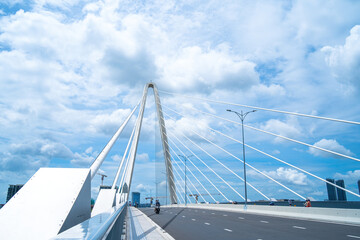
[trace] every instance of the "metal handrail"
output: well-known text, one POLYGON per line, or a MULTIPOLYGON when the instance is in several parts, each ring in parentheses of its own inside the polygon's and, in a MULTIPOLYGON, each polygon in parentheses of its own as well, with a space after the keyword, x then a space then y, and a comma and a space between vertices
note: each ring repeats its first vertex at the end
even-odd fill
POLYGON ((111 228, 118 218, 123 212, 125 208, 127 205, 127 203, 124 203, 120 206, 119 206, 117 210, 109 217, 104 222, 95 233, 91 234, 88 238, 90 240, 95 240, 106 239, 107 236, 111 230, 111 228))

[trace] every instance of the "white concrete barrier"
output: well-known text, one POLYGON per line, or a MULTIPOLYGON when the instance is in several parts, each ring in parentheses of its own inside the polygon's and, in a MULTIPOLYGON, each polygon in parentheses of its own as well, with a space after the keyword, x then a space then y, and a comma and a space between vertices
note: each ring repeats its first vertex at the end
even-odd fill
MULTIPOLYGON (((294 218, 310 220, 325 221, 327 222, 342 223, 360 225, 360 209, 353 209, 331 208, 324 208, 312 207, 308 208, 304 207, 282 206, 275 206, 253 205, 248 205, 246 212, 244 209, 244 205, 240 204, 239 205, 231 204, 188 204, 187 207, 200 209, 199 208, 223 211, 242 212, 253 214, 271 215, 274 216, 294 218)), ((176 205, 169 205, 169 207, 184 207, 184 204, 178 204, 176 205)))

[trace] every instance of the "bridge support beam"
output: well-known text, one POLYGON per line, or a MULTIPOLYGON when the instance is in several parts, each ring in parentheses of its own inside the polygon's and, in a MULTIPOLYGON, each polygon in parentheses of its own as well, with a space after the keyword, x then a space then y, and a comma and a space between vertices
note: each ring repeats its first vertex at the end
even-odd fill
POLYGON ((141 103, 140 111, 137 119, 135 132, 133 142, 130 153, 130 162, 128 172, 126 178, 126 183, 130 190, 131 184, 133 171, 134 163, 136 156, 138 142, 142 123, 143 116, 145 108, 148 89, 152 88, 154 91, 155 100, 158 118, 163 151, 166 169, 168 185, 170 196, 170 200, 171 204, 177 204, 177 200, 176 189, 172 168, 171 156, 170 155, 167 137, 165 124, 163 116, 161 104, 156 85, 153 83, 149 83, 145 85, 145 86, 141 103))
POLYGON ((159 123, 160 132, 162 143, 164 158, 166 167, 166 171, 168 186, 170 194, 170 200, 171 204, 176 204, 177 200, 176 191, 175 192, 176 187, 173 179, 174 179, 172 168, 172 164, 171 159, 166 130, 163 114, 160 100, 157 87, 154 83, 149 83, 148 86, 149 88, 153 88, 157 112, 158 119, 159 123))

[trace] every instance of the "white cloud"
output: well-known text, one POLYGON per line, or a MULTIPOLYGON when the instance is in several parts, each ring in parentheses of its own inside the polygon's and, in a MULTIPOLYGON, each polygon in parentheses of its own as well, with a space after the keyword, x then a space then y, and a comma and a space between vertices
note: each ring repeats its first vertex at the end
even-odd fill
POLYGON ((337 173, 333 176, 336 178, 341 179, 348 179, 354 181, 356 181, 360 179, 360 170, 355 170, 354 171, 350 171, 346 172, 346 174, 337 173))
POLYGON ((122 160, 122 156, 115 154, 117 155, 114 155, 110 158, 114 161, 119 162, 122 160))
POLYGON ((304 173, 298 172, 299 171, 293 169, 280 167, 275 171, 263 171, 267 174, 275 179, 287 182, 288 183, 299 185, 308 185, 308 181, 307 177, 304 173))
POLYGON ((159 68, 162 69, 162 79, 160 83, 168 88, 175 89, 178 91, 191 91, 195 90, 205 92, 212 92, 214 88, 221 89, 226 89, 230 87, 237 90, 244 91, 254 85, 259 84, 259 77, 255 70, 255 65, 253 62, 242 60, 230 55, 227 50, 224 50, 220 48, 213 50, 205 51, 197 46, 183 48, 177 55, 170 57, 161 57, 158 61, 159 68))
POLYGON ((147 190, 148 188, 149 190, 149 187, 144 185, 145 184, 138 184, 135 189, 140 192, 146 192, 147 190))
POLYGON ((139 155, 139 152, 136 156, 136 160, 142 162, 148 162, 149 160, 149 155, 146 153, 140 153, 139 155))
MULTIPOLYGON (((265 124, 261 126, 261 129, 280 135, 285 137, 294 138, 298 137, 302 135, 302 129, 299 124, 295 118, 289 118, 284 122, 276 119, 272 119, 268 120, 265 124)), ((279 142, 283 140, 282 139, 277 137, 276 136, 275 141, 279 142)))
MULTIPOLYGON (((321 139, 321 140, 315 143, 314 146, 322 148, 336 152, 346 155, 351 156, 354 154, 349 150, 347 149, 343 146, 339 144, 336 140, 332 139, 321 139)), ((309 153, 313 154, 314 156, 329 157, 333 157, 338 158, 339 156, 329 153, 313 148, 309 147, 309 153)))
POLYGON ((169 133, 169 137, 174 141, 177 140, 171 136, 174 135, 182 141, 188 141, 187 138, 189 138, 193 141, 197 142, 197 143, 206 141, 202 137, 212 141, 214 140, 215 134, 208 129, 210 123, 209 119, 199 116, 198 118, 194 117, 183 117, 174 121, 173 119, 169 119, 166 123, 167 129, 169 133), (187 137, 185 139, 184 135, 187 137), (200 136, 196 135, 199 134, 200 136))
MULTIPOLYGON (((90 147, 86 149, 85 152, 81 153, 75 153, 72 160, 70 161, 73 166, 78 167, 90 167, 96 158, 99 152, 93 151, 92 147, 90 147)), ((100 168, 99 170, 100 174, 102 171, 100 168)))
POLYGON ((36 170, 40 167, 46 167, 50 163, 51 159, 60 159, 67 160, 73 157, 72 151, 66 146, 61 143, 50 141, 52 140, 36 140, 28 142, 13 144, 10 145, 8 151, 2 152, 0 155, 0 163, 2 167, 1 170, 16 171, 21 171, 36 170))
POLYGON ((335 78, 339 81, 345 84, 350 84, 355 86, 360 90, 360 82, 359 78, 360 74, 360 25, 355 25, 350 31, 350 35, 347 37, 344 45, 334 46, 335 47, 327 46, 324 47, 320 50, 325 53, 326 57, 326 61, 332 70, 335 78))
POLYGON ((114 134, 131 112, 131 110, 129 109, 118 109, 109 114, 99 114, 95 116, 95 118, 90 121, 91 126, 90 124, 89 130, 96 133, 110 134, 114 134))

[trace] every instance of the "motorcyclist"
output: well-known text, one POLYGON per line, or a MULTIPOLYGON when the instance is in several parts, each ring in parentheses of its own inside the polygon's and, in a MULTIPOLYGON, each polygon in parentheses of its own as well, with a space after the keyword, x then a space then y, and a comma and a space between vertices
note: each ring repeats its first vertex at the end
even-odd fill
POLYGON ((158 214, 160 211, 160 204, 159 200, 156 200, 155 207, 155 212, 158 214))

